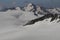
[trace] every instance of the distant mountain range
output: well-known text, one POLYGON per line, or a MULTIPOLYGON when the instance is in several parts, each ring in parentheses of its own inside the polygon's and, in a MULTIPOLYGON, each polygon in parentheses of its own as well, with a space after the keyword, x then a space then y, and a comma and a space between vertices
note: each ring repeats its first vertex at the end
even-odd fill
MULTIPOLYGON (((35 18, 35 19, 33 19, 31 20, 26 24, 25 25, 30 25, 30 24, 34 24, 35 22, 42 21, 48 18, 51 18, 50 22, 54 21, 54 20, 60 19, 60 8, 49 8, 49 9, 42 7, 40 5, 35 5, 35 4, 29 3, 28 5, 25 6, 25 7, 12 7, 12 8, 5 8, 5 9, 1 9, 0 12, 5 12, 9 10, 13 11, 12 10, 18 10, 23 12, 27 12, 26 14, 24 14, 20 17, 20 15, 15 15, 14 17, 16 17, 16 18, 18 17, 19 18, 19 17, 23 19, 23 17, 28 17, 27 19, 29 19, 29 17, 31 18, 33 17, 33 18, 35 18), (39 15, 44 15, 42 17, 38 17, 39 15), (34 15, 33 14, 31 14, 32 11, 34 13, 34 15), (28 12, 30 12, 29 14, 27 14, 28 12), (38 18, 35 18, 35 16, 38 18), (27 16, 24 15, 27 15, 27 16), (28 15, 30 15, 28 16, 28 15), (31 16, 33 16, 31 17, 31 16)), ((57 21, 58 23, 60 20, 57 21)))
MULTIPOLYGON (((40 5, 35 5, 31 3, 27 5, 26 10, 28 11, 32 11, 36 14, 35 15, 39 16, 37 15, 41 14, 39 15, 44 15, 44 16, 34 19, 30 21, 26 24, 24 25, 30 25, 36 23, 34 22, 42 21, 48 18, 51 18, 50 22, 54 21, 55 20, 60 19, 60 8, 53 8, 47 9, 43 7, 38 6, 40 5)), ((60 20, 56 21, 59 22, 60 20)))
MULTIPOLYGON (((39 14, 45 13, 43 14, 48 13, 55 13, 60 14, 59 11, 60 13, 60 8, 48 8, 50 9, 40 6, 41 5, 37 5, 30 3, 24 7, 19 7, 21 10, 30 11, 36 12, 37 10, 38 14, 41 13, 39 14)), ((0 13, 1 11, 4 12, 2 11, 12 10, 16 10, 17 7, 13 7, 9 8, 6 8, 0 9, 0 13)))

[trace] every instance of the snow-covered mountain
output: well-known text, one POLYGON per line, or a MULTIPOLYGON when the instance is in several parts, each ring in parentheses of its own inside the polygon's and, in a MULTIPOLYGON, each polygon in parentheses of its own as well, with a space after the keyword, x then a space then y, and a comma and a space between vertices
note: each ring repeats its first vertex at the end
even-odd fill
MULTIPOLYGON (((29 24, 29 21, 30 23, 34 24, 35 22, 37 22, 37 21, 42 21, 42 20, 48 19, 48 18, 51 18, 51 21, 50 22, 54 21, 54 20, 60 19, 60 8, 50 8, 50 9, 48 9, 40 6, 40 5, 35 5, 35 4, 30 3, 24 7, 13 7, 13 8, 6 8, 6 9, 4 9, 5 10, 5 12, 4 11, 0 12, 1 17, 3 17, 4 20, 5 18, 7 19, 10 18, 10 15, 13 18, 13 20, 15 20, 15 23, 16 25, 23 25, 27 23, 29 24), (6 17, 7 17, 7 18, 6 17)), ((59 22, 59 20, 57 22, 59 22)))
POLYGON ((30 3, 24 7, 18 7, 10 8, 6 8, 4 12, 3 10, 4 10, 3 8, 0 12, 0 40, 60 40, 60 22, 59 24, 60 20, 60 8, 52 8, 48 9, 40 6, 39 5, 35 5, 31 3, 30 3), (7 10, 6 11, 6 9, 7 9, 7 10))

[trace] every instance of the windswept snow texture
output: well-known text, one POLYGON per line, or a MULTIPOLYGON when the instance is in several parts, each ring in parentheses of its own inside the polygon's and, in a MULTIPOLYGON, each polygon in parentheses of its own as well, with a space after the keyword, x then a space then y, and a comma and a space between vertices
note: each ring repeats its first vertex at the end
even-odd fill
MULTIPOLYGON (((52 16, 49 16, 49 15, 47 16, 46 18, 44 18, 45 17, 45 14, 49 14, 51 12, 53 15, 57 13, 60 16, 59 13, 60 13, 60 9, 59 8, 56 8, 56 9, 46 9, 46 10, 40 9, 39 5, 38 8, 34 9, 34 6, 31 3, 28 6, 23 8, 22 10, 21 8, 18 7, 16 7, 16 10, 12 10, 10 9, 4 12, 0 12, 0 40, 60 40, 60 23, 56 23, 57 21, 60 20, 57 16, 58 19, 51 22, 50 22, 52 16), (33 24, 31 25, 22 26, 24 25, 30 21, 33 20, 34 21, 36 19, 41 17, 43 17, 44 19, 42 22, 40 19, 39 20, 36 20, 36 22, 33 24), (34 15, 37 14, 38 16, 34 15), (36 10, 36 9, 38 9, 36 10), (47 17, 49 17, 47 18, 47 17), (38 11, 37 11, 38 10, 38 11), (40 15, 41 14, 41 15, 40 15), (43 16, 44 16, 44 17, 43 16)), ((55 16, 54 16, 55 17, 55 16)), ((53 18, 52 18, 53 19, 53 18)))

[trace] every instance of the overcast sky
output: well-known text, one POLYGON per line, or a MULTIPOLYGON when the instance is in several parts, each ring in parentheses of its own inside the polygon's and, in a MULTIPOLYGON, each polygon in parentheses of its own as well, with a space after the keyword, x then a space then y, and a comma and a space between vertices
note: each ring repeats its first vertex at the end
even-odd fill
POLYGON ((22 6, 27 3, 30 2, 37 4, 39 4, 46 7, 60 7, 60 0, 0 0, 0 7, 3 6, 4 7, 8 7, 17 6, 19 6, 17 5, 22 6))

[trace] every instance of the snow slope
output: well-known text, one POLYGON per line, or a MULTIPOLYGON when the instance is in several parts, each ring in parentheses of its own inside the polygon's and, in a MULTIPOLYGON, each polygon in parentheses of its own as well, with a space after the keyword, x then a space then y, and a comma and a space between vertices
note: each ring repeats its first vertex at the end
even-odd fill
MULTIPOLYGON (((34 15, 34 12, 27 10, 29 11, 24 10, 26 11, 22 11, 18 6, 16 9, 17 10, 9 10, 5 12, 0 12, 0 40, 60 40, 60 23, 55 23, 60 19, 55 20, 52 22, 50 22, 51 18, 46 19, 43 21, 36 22, 35 24, 23 26, 25 24, 29 21, 33 19, 34 19, 44 16, 42 15, 37 15, 39 16, 34 15)), ((49 10, 49 12, 50 12, 50 11, 49 10)))
POLYGON ((9 28, 7 27, 2 30, 0 29, 1 30, 0 33, 0 40, 60 40, 60 27, 59 23, 54 23, 55 21, 50 23, 49 21, 51 20, 49 18, 47 22, 46 20, 38 22, 32 25, 24 26, 16 26, 18 27, 12 26, 14 27, 10 26, 8 26, 12 28, 9 28))

